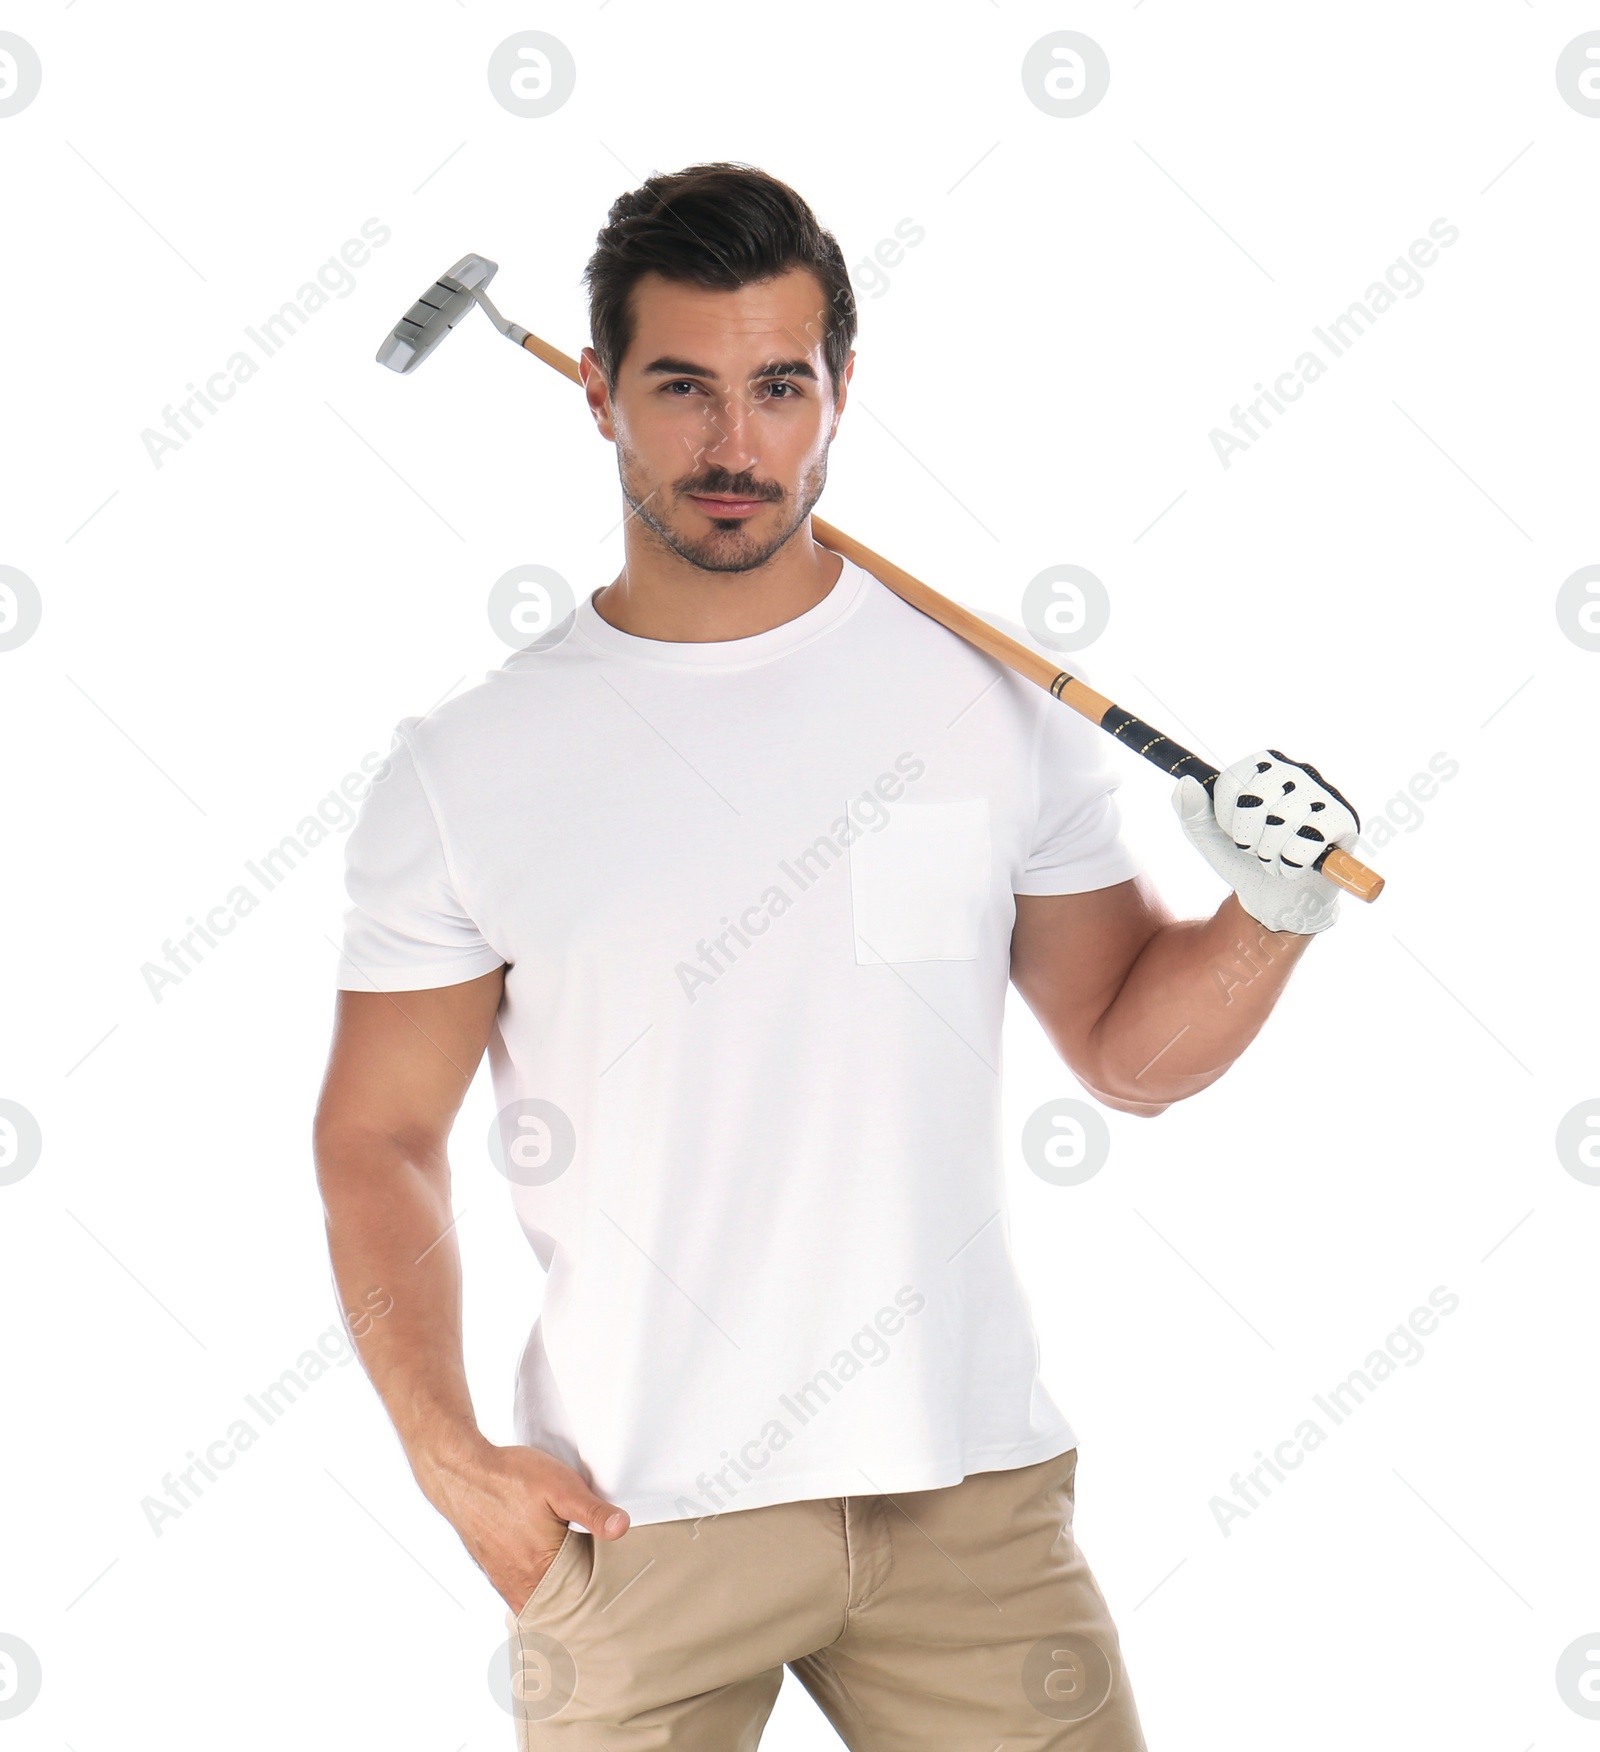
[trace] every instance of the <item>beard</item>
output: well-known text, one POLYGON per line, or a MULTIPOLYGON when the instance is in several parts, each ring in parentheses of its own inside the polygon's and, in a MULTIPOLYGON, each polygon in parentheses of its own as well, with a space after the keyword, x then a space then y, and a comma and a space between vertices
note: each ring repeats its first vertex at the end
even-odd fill
MULTIPOLYGON (((617 447, 620 484, 630 511, 662 547, 701 570, 718 573, 738 573, 756 570, 765 564, 794 536, 824 491, 827 473, 826 448, 803 477, 796 497, 768 500, 778 508, 778 532, 758 536, 748 525, 764 513, 736 519, 713 520, 706 534, 694 537, 672 526, 664 505, 690 490, 734 494, 748 490, 742 477, 713 474, 709 479, 691 479, 685 484, 644 490, 636 457, 618 440, 617 447)), ((750 498, 765 497, 759 490, 749 490, 750 498)), ((705 514, 696 508, 692 513, 697 518, 705 514)))

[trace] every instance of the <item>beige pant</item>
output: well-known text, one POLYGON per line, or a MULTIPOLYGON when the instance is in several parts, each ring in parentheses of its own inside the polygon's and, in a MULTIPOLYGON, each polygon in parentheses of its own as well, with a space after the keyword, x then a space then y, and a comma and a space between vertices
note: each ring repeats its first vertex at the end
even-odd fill
POLYGON ((662 1748, 754 1752, 788 1666, 854 1752, 1085 1752, 1147 1752, 1108 1607, 1072 1535, 1077 1449, 1027 1467, 971 1474, 957 1485, 918 1492, 809 1499, 637 1527, 610 1543, 572 1529, 512 1630, 510 1704, 517 1719, 520 1752, 640 1752, 662 1748))

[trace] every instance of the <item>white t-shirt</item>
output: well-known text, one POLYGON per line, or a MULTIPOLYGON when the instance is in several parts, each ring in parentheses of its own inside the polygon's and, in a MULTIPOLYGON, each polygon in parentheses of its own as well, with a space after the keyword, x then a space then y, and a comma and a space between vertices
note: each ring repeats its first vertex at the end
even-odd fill
MULTIPOLYGON (((646 640, 611 627, 585 598, 560 627, 427 717, 405 719, 347 843, 349 897, 341 988, 388 991, 442 987, 508 967, 490 1058, 500 1120, 498 1166, 548 1282, 516 1382, 515 1437, 571 1463, 638 1525, 810 1497, 922 1490, 1055 1456, 1077 1439, 1039 1380, 1037 1337, 1009 1247, 1000 1143, 1000 1043, 1015 895, 1082 892, 1130 879, 1141 867, 1122 840, 1104 732, 909 606, 849 560, 828 596, 792 621, 745 639, 698 644, 646 640)), ((458 1180, 494 1175, 494 1166, 456 1144, 458 1180)))

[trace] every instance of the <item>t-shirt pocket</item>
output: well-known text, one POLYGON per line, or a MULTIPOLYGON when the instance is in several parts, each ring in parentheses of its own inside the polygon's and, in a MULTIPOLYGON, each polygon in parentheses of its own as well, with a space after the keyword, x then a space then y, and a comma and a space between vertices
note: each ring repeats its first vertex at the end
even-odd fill
POLYGON ((981 922, 990 899, 991 853, 988 798, 980 798, 931 803, 899 802, 893 806, 886 826, 863 831, 849 846, 855 962, 864 965, 894 962, 975 959, 979 952, 981 922))

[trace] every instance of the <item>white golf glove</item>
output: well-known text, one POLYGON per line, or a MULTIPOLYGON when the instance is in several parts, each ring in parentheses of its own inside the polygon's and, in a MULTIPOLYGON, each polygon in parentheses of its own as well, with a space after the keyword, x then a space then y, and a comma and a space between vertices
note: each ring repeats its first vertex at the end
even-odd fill
POLYGON ((1211 794, 1191 775, 1180 779, 1172 800, 1188 838, 1235 892, 1244 910, 1270 930, 1314 935, 1336 922, 1341 889, 1311 866, 1329 842, 1350 851, 1359 833, 1360 819, 1341 794, 1325 782, 1315 768, 1268 749, 1235 762, 1218 775, 1211 794))

